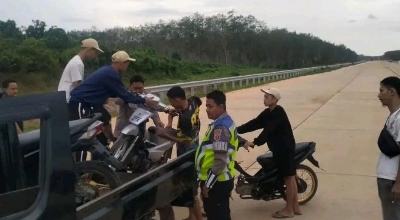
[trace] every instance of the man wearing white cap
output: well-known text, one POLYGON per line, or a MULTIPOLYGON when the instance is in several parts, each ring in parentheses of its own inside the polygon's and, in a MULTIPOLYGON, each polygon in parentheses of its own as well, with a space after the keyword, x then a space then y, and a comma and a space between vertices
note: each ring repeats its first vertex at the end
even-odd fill
POLYGON ((292 128, 287 115, 283 107, 277 104, 281 97, 279 90, 275 88, 261 89, 264 94, 264 104, 267 108, 255 118, 237 128, 238 134, 241 134, 254 131, 259 129, 263 129, 257 138, 255 138, 253 142, 246 143, 245 148, 257 146, 260 146, 266 143, 271 151, 273 152, 274 160, 278 170, 278 174, 279 178, 283 179, 286 186, 286 190, 287 202, 286 206, 283 210, 275 212, 271 217, 278 218, 290 218, 296 215, 301 215, 297 194, 298 191, 295 179, 296 172, 296 168, 294 159, 295 155, 295 146, 296 144, 293 133, 292 128))
POLYGON ((89 38, 81 41, 81 48, 80 52, 71 59, 65 67, 58 85, 58 91, 66 91, 66 99, 68 103, 70 96, 70 92, 80 84, 84 77, 84 65, 83 61, 91 60, 97 57, 99 53, 104 53, 99 47, 98 43, 95 39, 89 38))
MULTIPOLYGON (((129 92, 125 87, 122 81, 121 74, 127 70, 131 62, 137 61, 132 58, 124 51, 118 51, 112 55, 112 64, 104 66, 93 73, 87 78, 77 87, 71 91, 70 98, 68 106, 70 115, 70 120, 75 120, 94 113, 101 113, 102 115, 101 121, 103 122, 103 134, 111 141, 115 141, 110 124, 111 120, 111 116, 107 110, 103 106, 108 98, 121 98, 125 103, 144 104, 152 108, 157 108, 157 102, 151 99, 146 99, 140 96, 137 96, 129 92)), ((78 153, 77 157, 78 161, 80 157, 78 153)), ((84 154, 82 159, 87 157, 84 154)))

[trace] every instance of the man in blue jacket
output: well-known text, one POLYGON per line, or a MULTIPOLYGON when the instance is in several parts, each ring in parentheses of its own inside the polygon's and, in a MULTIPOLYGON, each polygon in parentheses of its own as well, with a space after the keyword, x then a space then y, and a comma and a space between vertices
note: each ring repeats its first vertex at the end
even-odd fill
MULTIPOLYGON (((68 105, 70 117, 70 120, 76 120, 94 113, 101 113, 102 115, 101 121, 103 122, 103 131, 105 136, 111 141, 115 141, 115 138, 112 133, 111 124, 111 116, 107 110, 103 106, 108 98, 121 98, 125 103, 144 104, 152 108, 156 108, 157 102, 151 99, 136 96, 126 90, 120 74, 124 73, 128 68, 131 62, 137 61, 131 57, 124 51, 119 51, 112 55, 112 64, 104 66, 93 73, 77 87, 71 91, 68 105)), ((80 154, 79 151, 76 156, 77 161, 79 162, 80 154)), ((87 157, 84 154, 82 159, 87 157)))

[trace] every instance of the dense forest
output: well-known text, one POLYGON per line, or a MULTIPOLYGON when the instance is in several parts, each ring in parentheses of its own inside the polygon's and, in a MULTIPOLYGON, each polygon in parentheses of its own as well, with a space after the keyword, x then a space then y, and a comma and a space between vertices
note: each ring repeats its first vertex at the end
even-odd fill
POLYGON ((50 26, 43 21, 35 20, 27 27, 20 27, 14 20, 0 21, 0 79, 2 74, 9 75, 44 73, 55 78, 59 77, 65 65, 79 50, 81 40, 90 37, 98 40, 100 46, 105 52, 97 60, 85 65, 88 73, 102 65, 108 64, 112 53, 118 50, 125 50, 138 60, 132 66, 130 72, 143 73, 152 76, 171 78, 187 75, 199 75, 222 68, 229 67, 233 69, 250 68, 262 70, 269 69, 290 69, 357 61, 359 55, 344 45, 337 45, 323 40, 310 34, 291 32, 283 28, 272 29, 267 27, 265 23, 250 15, 246 16, 236 14, 233 10, 225 14, 219 14, 211 16, 196 14, 167 22, 163 21, 153 24, 124 28, 112 28, 104 30, 98 30, 94 27, 89 30, 81 30, 65 31, 62 27, 50 26))

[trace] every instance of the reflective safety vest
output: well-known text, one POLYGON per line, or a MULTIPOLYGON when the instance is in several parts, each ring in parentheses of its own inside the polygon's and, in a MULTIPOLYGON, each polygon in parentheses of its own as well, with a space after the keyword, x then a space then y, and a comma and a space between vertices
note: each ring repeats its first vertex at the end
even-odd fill
POLYGON ((226 115, 216 120, 211 124, 210 124, 201 144, 197 149, 195 159, 196 169, 198 173, 198 178, 201 180, 206 181, 207 179, 209 169, 213 166, 214 161, 214 157, 213 142, 210 138, 213 133, 215 126, 222 125, 229 129, 230 133, 230 139, 228 145, 228 152, 227 165, 223 171, 218 177, 217 181, 226 181, 234 178, 235 172, 234 164, 238 147, 238 137, 236 127, 234 122, 230 116, 226 115))

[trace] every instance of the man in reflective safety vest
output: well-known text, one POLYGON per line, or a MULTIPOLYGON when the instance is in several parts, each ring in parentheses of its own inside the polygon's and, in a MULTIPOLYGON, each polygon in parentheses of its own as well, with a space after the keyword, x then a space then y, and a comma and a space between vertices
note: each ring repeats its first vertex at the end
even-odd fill
POLYGON ((206 95, 206 111, 209 119, 215 120, 209 127, 201 144, 197 149, 196 154, 196 167, 201 188, 204 207, 208 220, 231 220, 230 214, 229 201, 234 185, 234 178, 235 174, 234 163, 239 144, 235 123, 226 111, 226 97, 223 92, 216 90, 206 95))

